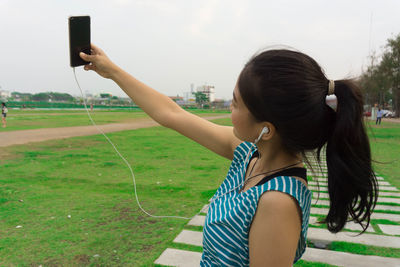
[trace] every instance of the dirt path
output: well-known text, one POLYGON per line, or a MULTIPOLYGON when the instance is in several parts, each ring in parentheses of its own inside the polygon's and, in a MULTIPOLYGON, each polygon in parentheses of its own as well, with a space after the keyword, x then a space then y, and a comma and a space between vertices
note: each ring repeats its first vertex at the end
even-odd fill
POLYGON ((400 118, 383 118, 382 121, 392 122, 396 123, 400 123, 400 118))
POLYGON ((69 116, 76 115, 85 115, 88 113, 84 112, 79 112, 74 113, 73 112, 69 113, 24 113, 18 114, 12 113, 14 114, 8 114, 7 117, 18 117, 35 116, 56 116, 65 115, 69 116))
MULTIPOLYGON (((5 147, 20 144, 24 144, 32 142, 38 142, 56 139, 61 139, 78 136, 84 136, 100 134, 97 128, 89 124, 89 126, 62 127, 58 128, 49 128, 29 130, 25 130, 4 132, 0 132, 0 147, 5 147)), ((130 123, 118 123, 99 125, 97 126, 105 133, 151 127, 160 125, 153 120, 149 119, 144 120, 142 119, 138 121, 130 123)), ((222 118, 227 118, 231 115, 226 114, 217 116, 203 117, 204 119, 210 120, 222 118)))

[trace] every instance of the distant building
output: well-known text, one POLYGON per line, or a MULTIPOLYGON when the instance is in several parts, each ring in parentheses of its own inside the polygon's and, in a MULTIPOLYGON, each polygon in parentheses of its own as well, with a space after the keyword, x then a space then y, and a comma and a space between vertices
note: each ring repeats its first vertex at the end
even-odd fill
POLYGON ((209 85, 205 85, 197 87, 197 92, 201 92, 205 94, 209 100, 209 102, 214 102, 215 100, 215 86, 209 85))
POLYGON ((229 109, 230 107, 231 101, 227 101, 222 99, 216 99, 215 101, 211 102, 211 107, 215 109, 215 108, 218 109, 229 109))
POLYGON ((11 97, 11 93, 9 91, 1 90, 0 91, 0 98, 4 98, 5 99, 11 97))
POLYGON ((184 97, 176 96, 169 96, 171 99, 179 105, 181 106, 185 104, 185 102, 184 97))
POLYGON ((184 101, 184 98, 179 96, 169 96, 174 102, 183 101, 184 101))
POLYGON ((189 101, 190 98, 193 98, 193 93, 191 92, 184 92, 184 100, 185 102, 189 101))

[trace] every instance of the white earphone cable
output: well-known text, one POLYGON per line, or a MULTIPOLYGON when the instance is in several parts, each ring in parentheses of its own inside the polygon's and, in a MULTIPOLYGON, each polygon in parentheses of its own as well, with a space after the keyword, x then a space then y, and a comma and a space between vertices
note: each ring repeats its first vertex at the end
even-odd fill
POLYGON ((143 209, 138 198, 135 177, 131 166, 128 161, 124 158, 113 143, 108 137, 96 124, 92 118, 87 107, 86 102, 84 95, 77 78, 76 76, 75 67, 73 67, 73 69, 75 80, 80 90, 82 97, 85 109, 89 118, 91 122, 96 128, 106 139, 111 145, 119 156, 127 166, 129 169, 132 177, 134 188, 134 192, 137 204, 142 211, 143 212, 147 215, 154 218, 173 218, 189 220, 193 218, 200 213, 201 213, 201 210, 195 215, 193 217, 171 216, 158 216, 150 214, 150 213, 143 209))

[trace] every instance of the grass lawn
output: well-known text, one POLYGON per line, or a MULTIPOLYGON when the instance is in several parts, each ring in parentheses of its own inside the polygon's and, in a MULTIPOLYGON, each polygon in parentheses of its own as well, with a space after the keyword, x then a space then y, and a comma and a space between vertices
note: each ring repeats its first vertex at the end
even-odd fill
MULTIPOLYGON (((36 110, 32 109, 26 110, 13 110, 9 109, 7 116, 7 128, 0 128, 0 132, 5 131, 23 130, 32 129, 47 128, 64 127, 90 125, 92 125, 85 110, 36 110)), ((96 110, 90 112, 93 119, 98 125, 112 123, 125 123, 134 122, 143 119, 149 119, 149 116, 139 109, 135 110, 96 110)), ((212 116, 224 114, 228 114, 228 111, 222 110, 218 110, 214 111, 210 110, 188 110, 191 112, 200 116, 212 116)))
POLYGON ((388 122, 382 121, 382 125, 376 126, 374 122, 370 121, 368 125, 368 134, 370 138, 371 149, 372 153, 372 157, 374 161, 374 169, 379 175, 383 177, 394 186, 400 189, 400 123, 388 122))
MULTIPOLYGON (((0 266, 98 266, 152 266, 154 261, 181 231, 188 221, 175 219, 157 219, 149 217, 139 210, 133 194, 133 183, 128 169, 101 135, 81 137, 3 148, 0 154, 0 266)), ((108 134, 122 153, 132 165, 136 178, 139 199, 143 207, 149 212, 156 215, 174 215, 190 217, 197 213, 213 194, 225 176, 230 162, 212 153, 190 140, 168 129, 160 127, 149 128, 108 134)), ((376 139, 371 139, 372 152, 375 160, 383 161, 395 159, 399 146, 398 124, 382 124, 381 128, 370 127, 376 139)), ((377 172, 394 185, 399 186, 399 166, 376 164, 377 172)), ((344 246, 337 242, 332 248, 341 251, 365 251, 364 247, 344 246)), ((295 266, 330 266, 325 264, 309 263, 301 261, 295 266)), ((224 125, 230 125, 230 119, 221 119, 215 121, 224 125)), ((119 117, 135 113, 119 112, 110 114, 119 117)), ((371 254, 381 255, 378 249, 371 254)), ((390 252, 381 252, 385 255, 390 252)))
MULTIPOLYGON (((102 136, 90 136, 5 148, 1 155, 8 155, 1 158, 0 199, 0 266, 60 265, 67 266, 92 265, 112 265, 149 266, 178 234, 188 221, 175 219, 156 219, 147 216, 140 211, 133 196, 133 185, 129 171, 102 136)), ((190 140, 168 129, 159 127, 108 134, 132 165, 136 176, 138 193, 142 206, 149 212, 156 215, 174 215, 190 217, 197 213, 213 194, 225 176, 230 162, 212 153, 190 140)))

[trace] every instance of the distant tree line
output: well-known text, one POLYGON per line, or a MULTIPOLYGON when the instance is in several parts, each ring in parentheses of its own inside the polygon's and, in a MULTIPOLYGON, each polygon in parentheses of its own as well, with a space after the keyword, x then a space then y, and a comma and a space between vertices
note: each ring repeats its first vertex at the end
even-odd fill
POLYGON ((37 94, 26 93, 12 92, 10 101, 11 100, 33 101, 54 102, 72 102, 74 101, 74 97, 67 93, 48 92, 44 93, 35 93, 37 94))
MULTIPOLYGON (((11 98, 8 98, 8 101, 26 101, 49 102, 55 102, 78 103, 84 103, 81 97, 76 98, 71 95, 67 93, 49 92, 44 92, 33 94, 29 93, 11 92, 11 98)), ((132 103, 130 99, 119 98, 118 96, 113 96, 108 93, 101 93, 99 98, 91 98, 90 102, 94 104, 126 104, 127 102, 132 103)))
POLYGON ((397 118, 400 114, 400 34, 395 37, 388 39, 383 51, 382 54, 378 55, 374 52, 370 57, 370 61, 366 70, 361 75, 359 81, 364 92, 366 104, 373 106, 376 104, 383 108, 390 108, 395 111, 397 118))

